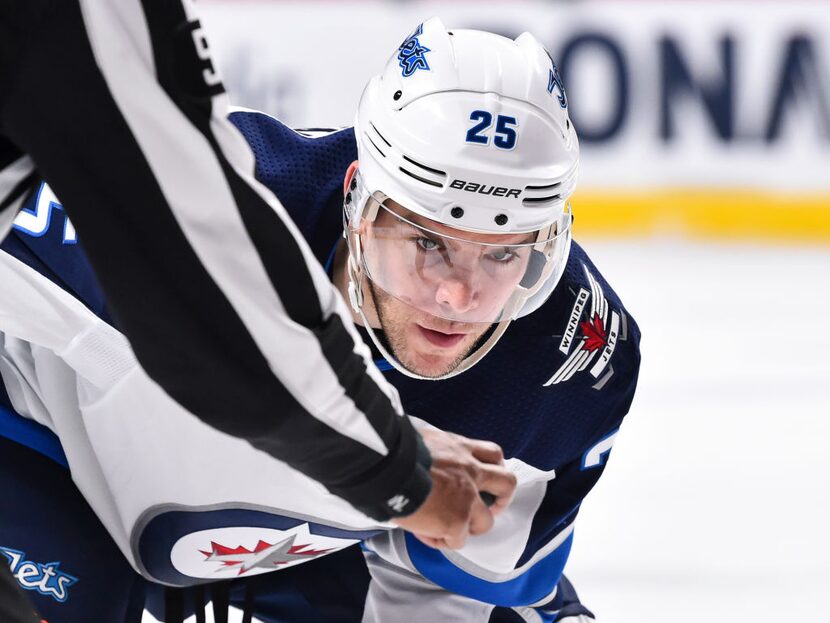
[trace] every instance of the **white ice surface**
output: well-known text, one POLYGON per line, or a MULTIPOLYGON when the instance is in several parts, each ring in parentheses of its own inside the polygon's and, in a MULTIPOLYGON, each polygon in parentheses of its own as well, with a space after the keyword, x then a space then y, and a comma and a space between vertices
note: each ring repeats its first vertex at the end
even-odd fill
POLYGON ((606 473, 583 505, 568 571, 584 602, 596 611, 599 621, 619 623, 658 623, 827 621, 830 584, 830 364, 830 248, 804 248, 662 241, 587 242, 584 246, 640 324, 643 333, 641 378, 632 410, 619 435, 606 473))
POLYGON ((583 505, 567 572, 600 623, 773 623, 830 621, 830 359, 830 248, 777 247, 729 243, 692 243, 670 240, 586 241, 582 244, 643 329, 641 378, 632 410, 619 435, 605 475, 583 505))

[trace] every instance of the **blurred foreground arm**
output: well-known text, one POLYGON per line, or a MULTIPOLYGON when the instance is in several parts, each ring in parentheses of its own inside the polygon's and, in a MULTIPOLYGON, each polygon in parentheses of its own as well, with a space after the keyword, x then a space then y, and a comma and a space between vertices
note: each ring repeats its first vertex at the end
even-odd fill
MULTIPOLYGON (((178 403, 216 429, 243 439, 316 480, 366 514, 381 520, 410 514, 426 500, 431 488, 428 453, 400 407, 396 394, 373 365, 340 298, 280 204, 253 177, 254 160, 249 148, 226 119, 227 103, 199 22, 186 2, 122 0, 106 3, 77 0, 64 2, 0 2, 0 236, 5 234, 33 179, 33 164, 47 179, 73 219, 120 327, 130 340, 143 367, 178 403)), ((415 522, 432 536, 456 539, 468 530, 484 530, 481 509, 462 508, 465 502, 478 508, 476 477, 438 485, 415 522)))

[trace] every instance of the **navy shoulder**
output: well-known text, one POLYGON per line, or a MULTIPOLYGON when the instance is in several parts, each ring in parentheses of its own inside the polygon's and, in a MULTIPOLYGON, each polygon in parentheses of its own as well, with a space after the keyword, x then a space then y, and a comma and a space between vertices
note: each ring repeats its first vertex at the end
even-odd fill
POLYGON ((239 110, 231 113, 229 119, 242 133, 254 153, 256 160, 255 177, 274 193, 299 228, 320 262, 324 264, 332 246, 342 235, 342 187, 347 167, 358 157, 353 129, 349 128, 338 130, 294 130, 269 115, 255 111, 239 110))
POLYGON ((573 378, 579 384, 589 384, 593 389, 602 390, 614 375, 621 381, 629 379, 636 383, 640 361, 639 345, 640 330, 636 322, 619 297, 580 245, 574 242, 562 277, 553 294, 539 310, 516 323, 518 331, 545 337, 559 363, 543 386, 548 387, 572 383, 573 378))
MULTIPOLYGON (((637 384, 640 366, 640 329, 629 311, 581 246, 574 241, 562 278, 550 298, 536 312, 516 321, 506 336, 514 360, 518 360, 521 352, 531 354, 536 365, 524 375, 524 380, 530 380, 539 402, 534 409, 548 413, 547 424, 555 422, 556 440, 548 440, 551 448, 557 448, 555 465, 559 467, 582 456, 591 448, 614 435, 629 410, 637 384)), ((538 463, 544 463, 545 452, 538 448, 530 454, 538 463)))
POLYGON ((58 286, 74 296, 105 321, 112 323, 101 288, 74 229, 59 200, 45 182, 41 182, 36 191, 25 201, 21 210, 15 219, 12 230, 0 245, 1 249, 35 270, 58 286))

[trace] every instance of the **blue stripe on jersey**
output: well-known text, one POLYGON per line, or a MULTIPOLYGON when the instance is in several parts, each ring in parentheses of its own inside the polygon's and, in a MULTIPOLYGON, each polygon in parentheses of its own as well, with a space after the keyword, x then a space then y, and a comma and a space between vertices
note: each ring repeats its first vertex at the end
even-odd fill
POLYGON ((68 462, 59 440, 57 436, 46 427, 32 420, 25 418, 1 405, 0 406, 0 435, 15 442, 28 447, 51 459, 68 470, 68 462))
POLYGON ((333 263, 339 243, 339 239, 338 242, 333 245, 324 265, 324 269, 327 275, 331 278, 333 275, 332 271, 333 267, 333 263))
POLYGON ((407 532, 405 536, 407 549, 411 562, 425 578, 450 591, 482 602, 509 607, 526 605, 540 601, 551 594, 559 581, 568 558, 572 543, 573 534, 569 535, 558 547, 519 576, 503 582, 492 582, 477 577, 464 571, 450 562, 442 552, 425 545, 407 532))

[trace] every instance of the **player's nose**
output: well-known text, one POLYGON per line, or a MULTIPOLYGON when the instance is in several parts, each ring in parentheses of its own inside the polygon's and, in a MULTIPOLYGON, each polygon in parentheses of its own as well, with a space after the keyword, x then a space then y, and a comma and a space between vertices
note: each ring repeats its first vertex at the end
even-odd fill
POLYGON ((478 307, 480 296, 479 287, 475 284, 473 274, 456 274, 440 281, 436 290, 436 302, 443 307, 449 309, 456 314, 468 313, 478 307))

